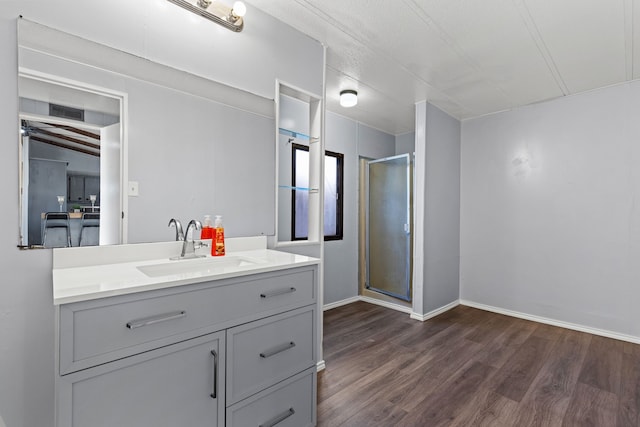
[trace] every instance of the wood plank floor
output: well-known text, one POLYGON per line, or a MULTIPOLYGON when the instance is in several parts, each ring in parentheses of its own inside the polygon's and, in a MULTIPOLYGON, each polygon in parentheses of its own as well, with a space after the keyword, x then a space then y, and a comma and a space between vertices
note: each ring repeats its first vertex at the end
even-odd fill
POLYGON ((446 426, 569 426, 640 427, 640 345, 633 344, 460 306, 423 323, 409 319, 409 315, 363 302, 358 302, 324 312, 324 357, 327 368, 318 375, 318 425, 323 427, 336 426, 408 426, 417 427, 446 426))

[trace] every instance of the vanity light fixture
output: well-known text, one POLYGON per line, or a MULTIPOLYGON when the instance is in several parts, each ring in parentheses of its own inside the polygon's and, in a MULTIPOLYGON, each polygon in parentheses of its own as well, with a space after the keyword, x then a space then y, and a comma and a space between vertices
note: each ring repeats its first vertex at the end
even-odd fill
POLYGON ((246 13, 246 5, 241 1, 236 1, 231 8, 214 0, 167 0, 194 13, 219 24, 235 32, 239 32, 243 30, 244 21, 243 18, 246 13))
POLYGON ((357 91, 353 90, 342 90, 340 93, 340 105, 343 107, 348 108, 357 105, 358 100, 357 97, 357 91))

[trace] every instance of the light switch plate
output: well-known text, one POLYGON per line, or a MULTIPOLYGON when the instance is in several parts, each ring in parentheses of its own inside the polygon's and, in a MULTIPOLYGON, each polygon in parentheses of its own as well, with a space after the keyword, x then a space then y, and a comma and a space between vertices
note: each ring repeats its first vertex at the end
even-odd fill
POLYGON ((137 197, 139 194, 139 185, 137 181, 129 181, 128 186, 128 196, 137 197))

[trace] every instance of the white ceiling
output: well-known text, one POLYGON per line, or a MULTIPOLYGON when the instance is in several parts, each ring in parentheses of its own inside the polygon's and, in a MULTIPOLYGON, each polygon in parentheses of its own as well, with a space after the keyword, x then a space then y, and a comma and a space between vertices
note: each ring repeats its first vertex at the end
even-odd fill
MULTIPOLYGON (((414 130, 414 102, 426 100, 461 120, 631 80, 640 76, 640 41, 640 32, 633 29, 640 16, 640 0, 305 0, 248 0, 250 4, 286 22, 327 46, 326 94, 327 109, 392 134, 406 133, 414 130), (339 106, 338 95, 341 89, 357 89, 359 96, 359 105, 348 110, 339 106)), ((252 25, 249 13, 245 25, 252 25)))

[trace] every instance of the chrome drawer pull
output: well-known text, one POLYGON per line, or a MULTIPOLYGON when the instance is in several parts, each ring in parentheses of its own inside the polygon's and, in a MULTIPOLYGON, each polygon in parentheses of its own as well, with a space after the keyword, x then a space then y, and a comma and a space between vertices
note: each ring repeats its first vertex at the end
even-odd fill
POLYGON ((260 357, 263 358, 267 358, 292 348, 296 346, 295 342, 291 341, 291 342, 283 344, 266 351, 260 353, 260 357))
POLYGON ((177 319, 186 316, 186 311, 180 310, 181 311, 176 311, 147 317, 130 321, 126 323, 126 328, 133 329, 154 324, 166 321, 177 319))
POLYGON ((259 425, 259 427, 273 427, 275 426, 289 417, 295 414, 295 410, 293 408, 289 408, 288 410, 277 416, 271 420, 264 424, 259 425))
POLYGON ((211 350, 211 354, 213 357, 213 391, 210 395, 211 398, 215 399, 217 398, 218 368, 218 356, 216 351, 215 350, 211 350))
POLYGON ((271 297, 295 292, 297 288, 291 287, 287 289, 282 289, 276 290, 266 293, 264 293, 260 294, 261 298, 267 298, 271 297))

